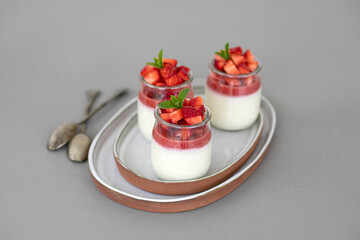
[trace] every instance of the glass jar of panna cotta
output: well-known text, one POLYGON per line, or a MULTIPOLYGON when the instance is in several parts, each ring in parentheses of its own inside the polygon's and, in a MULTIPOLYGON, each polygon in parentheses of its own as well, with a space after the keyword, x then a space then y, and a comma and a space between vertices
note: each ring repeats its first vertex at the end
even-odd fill
POLYGON ((153 169, 156 174, 160 179, 170 181, 190 180, 202 177, 208 172, 211 161, 211 155, 212 135, 209 122, 211 117, 210 111, 205 105, 205 115, 202 122, 194 125, 180 125, 167 122, 160 117, 161 110, 157 107, 154 114, 156 120, 152 134, 151 149, 151 158, 153 169))
POLYGON ((138 95, 137 107, 138 111, 138 122, 139 128, 143 135, 147 140, 151 141, 152 130, 155 122, 154 113, 155 108, 158 104, 164 100, 169 99, 171 95, 177 96, 181 90, 188 88, 191 90, 188 94, 188 97, 193 98, 193 90, 191 84, 193 80, 193 75, 191 71, 188 72, 189 80, 186 81, 179 85, 173 86, 158 86, 152 85, 148 83, 140 75, 140 89, 138 95))
POLYGON ((206 81, 205 92, 205 101, 212 113, 211 125, 222 130, 234 131, 249 128, 255 121, 259 114, 261 98, 261 87, 260 74, 261 66, 260 61, 256 70, 248 74, 237 75, 233 75, 222 72, 215 68, 213 59, 209 64, 210 71, 206 81))

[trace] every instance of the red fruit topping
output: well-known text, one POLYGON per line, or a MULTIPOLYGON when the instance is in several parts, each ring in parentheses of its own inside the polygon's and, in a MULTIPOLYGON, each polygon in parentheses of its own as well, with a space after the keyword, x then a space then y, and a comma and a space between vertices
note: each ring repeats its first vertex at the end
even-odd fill
POLYGON ((232 54, 231 56, 231 60, 232 60, 234 64, 238 66, 240 63, 245 62, 245 57, 240 54, 232 54))
POLYGON ((169 63, 164 63, 162 69, 160 69, 160 73, 163 78, 165 78, 165 79, 170 77, 174 75, 177 71, 175 66, 169 63))
POLYGON ((254 62, 255 61, 255 57, 254 56, 249 49, 245 51, 244 56, 246 58, 247 62, 254 62))
POLYGON ((189 77, 187 73, 184 69, 180 69, 177 74, 183 81, 189 80, 189 77))
POLYGON ((169 114, 171 115, 169 115, 172 122, 172 123, 176 123, 180 120, 183 119, 183 110, 181 109, 177 109, 177 110, 171 113, 169 114))
POLYGON ((258 61, 254 61, 256 62, 251 62, 247 63, 247 66, 248 68, 251 72, 256 70, 258 66, 258 61))
POLYGON ((178 121, 177 124, 180 125, 187 125, 187 124, 184 119, 182 119, 178 121))
POLYGON ((225 59, 220 56, 216 54, 215 55, 215 60, 220 61, 225 61, 225 59))
POLYGON ((226 73, 236 75, 241 74, 234 63, 230 60, 228 60, 224 66, 224 69, 226 73))
POLYGON ((158 80, 159 82, 160 78, 159 70, 155 68, 155 69, 151 71, 144 76, 144 80, 148 83, 154 85, 158 80))
POLYGON ((214 65, 218 70, 223 71, 224 70, 224 66, 226 62, 224 60, 220 61, 215 59, 214 64, 214 65))
POLYGON ((175 86, 180 84, 184 81, 177 75, 174 75, 170 77, 166 79, 165 78, 165 83, 169 86, 175 86))
POLYGON ((156 82, 155 85, 156 86, 166 86, 166 84, 165 83, 161 81, 162 82, 158 81, 160 82, 156 82))
POLYGON ((185 99, 184 98, 183 106, 189 106, 189 100, 185 99))
MULTIPOLYGON (((215 54, 214 63, 214 67, 219 70, 226 73, 233 75, 239 75, 248 74, 254 71, 258 68, 259 63, 256 61, 255 57, 249 49, 244 52, 240 46, 235 47, 231 48, 228 48, 229 44, 228 42, 225 46, 225 50, 219 50, 219 55, 215 54), (224 63, 224 59, 228 59, 224 63)), ((240 83, 233 80, 227 80, 226 81, 227 85, 234 86, 239 86, 240 83)), ((218 76, 213 78, 214 80, 220 81, 218 76)), ((224 84, 225 80, 221 82, 223 82, 224 84)))
POLYGON ((177 69, 178 71, 183 70, 185 70, 186 73, 189 73, 190 72, 190 68, 189 68, 185 66, 181 66, 177 67, 177 69))
POLYGON ((180 92, 179 97, 172 96, 171 100, 166 100, 162 102, 158 105, 161 111, 159 114, 162 119, 167 122, 179 125, 190 125, 194 124, 201 123, 205 116, 205 112, 206 110, 204 104, 203 106, 203 101, 202 97, 197 97, 190 99, 184 99, 190 90, 188 88, 185 92, 180 92), (171 108, 171 105, 177 105, 177 102, 174 97, 182 102, 182 108, 171 108))
POLYGON ((195 117, 201 115, 201 114, 198 110, 191 106, 186 106, 184 107, 183 108, 183 115, 185 119, 195 117))
POLYGON ((247 63, 246 62, 242 62, 236 66, 239 68, 243 68, 247 69, 247 63))
POLYGON ((204 114, 205 113, 205 109, 204 105, 197 105, 193 107, 201 113, 199 114, 204 114))
POLYGON ((238 54, 242 55, 242 48, 239 46, 232 48, 229 49, 230 54, 235 54, 240 53, 238 54))
POLYGON ((163 109, 163 111, 165 111, 167 113, 171 113, 177 110, 175 109, 177 108, 166 108, 168 109, 163 109))
POLYGON ((158 58, 154 58, 154 62, 148 62, 145 67, 141 70, 140 75, 150 84, 158 86, 175 86, 180 84, 189 79, 188 73, 191 71, 188 67, 184 66, 177 67, 177 60, 170 58, 163 58, 163 50, 161 49, 158 54, 158 58), (157 70, 157 73, 152 71, 157 70))
POLYGON ((185 118, 185 121, 190 125, 192 125, 197 124, 202 122, 202 118, 200 114, 199 116, 189 118, 185 118))
POLYGON ((247 74, 251 72, 248 68, 246 63, 244 62, 241 63, 237 66, 240 73, 241 74, 247 74))
POLYGON ((171 122, 170 113, 160 113, 160 117, 164 120, 168 122, 171 122))
POLYGON ((163 63, 169 63, 176 67, 177 64, 177 60, 175 59, 165 58, 161 59, 163 60, 163 63))
POLYGON ((239 67, 238 72, 239 70, 240 74, 247 74, 251 72, 246 68, 240 67, 239 67))
POLYGON ((141 70, 140 75, 144 77, 145 76, 150 72, 156 68, 150 65, 145 65, 145 67, 141 70))
POLYGON ((193 106, 203 105, 203 99, 200 97, 196 97, 191 99, 190 98, 189 105, 195 107, 193 106))

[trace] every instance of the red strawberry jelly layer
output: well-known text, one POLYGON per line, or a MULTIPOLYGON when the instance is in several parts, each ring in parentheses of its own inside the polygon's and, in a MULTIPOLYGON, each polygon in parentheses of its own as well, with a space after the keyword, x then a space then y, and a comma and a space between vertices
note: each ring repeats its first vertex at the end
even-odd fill
POLYGON ((154 108, 162 101, 170 98, 171 95, 177 96, 181 90, 186 89, 184 88, 189 88, 191 89, 189 93, 188 92, 188 97, 192 98, 193 96, 193 91, 189 81, 189 83, 187 84, 183 84, 171 88, 154 86, 148 86, 143 83, 141 83, 141 88, 138 94, 138 99, 145 105, 149 107, 154 108))
POLYGON ((153 137, 156 142, 160 145, 167 148, 178 149, 189 149, 200 148, 208 144, 211 139, 211 132, 208 126, 204 125, 193 129, 188 129, 190 128, 184 129, 176 130, 172 127, 161 124, 156 124, 153 130, 153 137))
POLYGON ((224 95, 233 96, 243 96, 248 95, 254 93, 259 90, 261 86, 260 75, 251 75, 247 77, 241 78, 237 77, 225 76, 223 74, 219 74, 212 71, 208 74, 207 82, 207 86, 214 91, 224 95))

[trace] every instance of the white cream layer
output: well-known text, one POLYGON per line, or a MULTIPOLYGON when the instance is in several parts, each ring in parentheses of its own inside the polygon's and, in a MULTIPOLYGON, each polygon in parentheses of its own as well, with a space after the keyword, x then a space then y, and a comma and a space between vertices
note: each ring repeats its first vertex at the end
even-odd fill
POLYGON ((259 113, 261 98, 261 87, 255 92, 251 94, 243 96, 229 96, 218 93, 206 86, 205 89, 205 101, 206 105, 210 108, 212 114, 211 121, 211 125, 224 130, 239 130, 244 129, 252 125, 257 118, 259 113))
POLYGON ((211 160, 211 139, 208 144, 200 148, 184 149, 177 149, 167 148, 160 145, 153 139, 151 143, 151 157, 153 169, 158 177, 164 180, 186 180, 195 179, 204 176, 208 171, 210 166, 211 160))
POLYGON ((149 141, 151 141, 152 137, 152 133, 153 127, 155 123, 154 110, 154 108, 149 107, 145 105, 138 99, 137 101, 138 117, 138 122, 139 128, 145 138, 149 141))

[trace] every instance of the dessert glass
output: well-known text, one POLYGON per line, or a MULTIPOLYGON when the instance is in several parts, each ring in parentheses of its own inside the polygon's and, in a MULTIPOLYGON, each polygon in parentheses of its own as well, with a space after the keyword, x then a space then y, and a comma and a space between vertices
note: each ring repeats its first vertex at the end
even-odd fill
POLYGON ((156 120, 152 134, 151 149, 151 158, 153 169, 157 176, 163 180, 173 181, 190 180, 204 176, 208 172, 211 161, 211 151, 212 135, 209 122, 211 117, 210 111, 205 105, 205 118, 201 123, 192 125, 182 125, 174 124, 164 121, 160 116, 161 110, 157 107, 154 114, 156 120))
POLYGON ((250 127, 256 120, 259 114, 261 98, 261 83, 259 74, 261 69, 260 61, 256 70, 248 74, 238 75, 233 75, 222 72, 215 68, 213 59, 209 64, 210 71, 207 80, 205 88, 205 101, 212 113, 211 125, 219 129, 232 131, 244 129, 250 127))
POLYGON ((191 71, 188 74, 190 79, 181 84, 176 86, 158 86, 152 85, 148 83, 140 75, 140 82, 141 86, 138 95, 137 107, 138 111, 138 122, 139 128, 143 135, 147 140, 151 141, 152 130, 155 122, 154 114, 154 110, 157 105, 164 100, 169 99, 171 95, 177 96, 182 89, 189 88, 190 92, 188 93, 188 97, 191 98, 193 97, 193 90, 191 84, 193 80, 193 75, 191 71))

